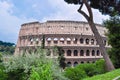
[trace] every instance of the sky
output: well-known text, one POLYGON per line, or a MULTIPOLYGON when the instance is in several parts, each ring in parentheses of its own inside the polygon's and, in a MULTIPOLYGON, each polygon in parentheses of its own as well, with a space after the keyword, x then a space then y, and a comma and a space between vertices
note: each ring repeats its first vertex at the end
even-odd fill
MULTIPOLYGON (((77 11, 79 7, 79 5, 68 4, 62 0, 0 0, 0 40, 8 42, 16 43, 18 38, 19 31, 21 26, 21 24, 31 22, 37 21, 42 22, 46 22, 48 20, 67 20, 82 21, 86 21, 84 17, 80 14, 77 11)), ((106 15, 102 15, 98 10, 92 9, 94 14, 94 22, 100 24, 101 24, 103 20, 105 20, 109 18, 110 17, 106 15)), ((83 7, 83 10, 86 11, 86 9, 87 8, 83 7)))

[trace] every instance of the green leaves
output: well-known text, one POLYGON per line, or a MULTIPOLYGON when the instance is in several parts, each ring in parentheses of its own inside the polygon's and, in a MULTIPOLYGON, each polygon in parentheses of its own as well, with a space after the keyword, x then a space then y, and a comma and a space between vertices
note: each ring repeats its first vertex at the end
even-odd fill
POLYGON ((71 80, 83 80, 83 78, 89 77, 99 74, 105 73, 106 72, 105 67, 105 61, 103 60, 100 60, 96 61, 96 63, 88 63, 90 64, 87 63, 83 64, 79 64, 79 65, 73 68, 67 68, 65 71, 64 75, 70 79, 71 80))
MULTIPOLYGON (((87 1, 88 4, 90 4, 90 7, 93 8, 97 9, 103 14, 107 14, 111 16, 120 15, 120 0, 85 0, 87 1)), ((63 0, 69 4, 73 4, 78 5, 79 3, 79 5, 83 4, 83 1, 86 1, 84 0, 63 0)))
POLYGON ((104 24, 105 26, 108 30, 108 35, 107 33, 109 45, 110 44, 112 47, 108 52, 111 58, 113 63, 116 68, 120 68, 120 63, 119 63, 120 61, 119 57, 120 59, 120 17, 118 16, 114 16, 116 17, 111 17, 110 19, 105 21, 104 24))

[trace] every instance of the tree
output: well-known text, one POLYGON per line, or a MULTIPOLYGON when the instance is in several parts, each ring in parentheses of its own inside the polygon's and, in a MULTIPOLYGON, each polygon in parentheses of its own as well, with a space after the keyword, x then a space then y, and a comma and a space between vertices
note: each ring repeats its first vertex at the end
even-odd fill
POLYGON ((89 26, 90 24, 91 29, 94 34, 94 36, 96 39, 98 44, 101 51, 101 55, 102 53, 104 60, 105 58, 106 65, 106 69, 107 67, 108 71, 110 71, 114 69, 114 67, 107 53, 104 45, 103 40, 98 31, 95 24, 94 23, 92 10, 91 8, 99 9, 100 12, 104 14, 113 15, 117 14, 120 15, 120 7, 119 9, 120 5, 120 0, 63 0, 70 4, 80 5, 79 10, 78 8, 78 12, 84 16, 88 22, 89 26), (85 13, 82 9, 83 5, 85 5, 88 11, 89 15, 85 13))
POLYGON ((120 17, 118 16, 114 16, 116 17, 111 17, 110 19, 105 21, 104 24, 106 28, 107 26, 108 32, 107 37, 108 35, 108 41, 109 43, 112 47, 108 52, 111 58, 113 63, 116 68, 120 68, 120 58, 119 60, 120 56, 120 39, 119 41, 120 37, 120 17))
POLYGON ((58 58, 59 62, 59 66, 64 69, 65 69, 66 65, 65 60, 63 49, 60 47, 58 47, 58 56, 59 54, 58 58))
POLYGON ((59 67, 63 68, 64 70, 66 66, 64 54, 62 47, 56 46, 54 46, 53 49, 53 54, 57 54, 58 52, 58 55, 59 67))

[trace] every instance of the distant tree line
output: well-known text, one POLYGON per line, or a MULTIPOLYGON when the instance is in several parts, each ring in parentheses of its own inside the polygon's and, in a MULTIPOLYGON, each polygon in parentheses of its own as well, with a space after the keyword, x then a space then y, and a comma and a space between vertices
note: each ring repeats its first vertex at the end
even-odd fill
POLYGON ((0 46, 14 46, 16 44, 13 43, 0 41, 0 46))
POLYGON ((0 53, 5 54, 13 54, 15 49, 15 44, 13 43, 0 41, 0 53))

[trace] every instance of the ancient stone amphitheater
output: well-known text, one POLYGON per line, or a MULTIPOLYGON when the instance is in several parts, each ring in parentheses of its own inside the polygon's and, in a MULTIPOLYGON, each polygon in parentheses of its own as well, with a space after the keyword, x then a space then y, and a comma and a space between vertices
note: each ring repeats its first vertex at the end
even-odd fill
MULTIPOLYGON (((30 48, 35 49, 36 46, 41 46, 42 36, 45 35, 45 48, 49 50, 50 52, 50 54, 46 56, 48 56, 52 58, 57 56, 57 54, 54 54, 52 49, 50 48, 57 45, 63 48, 64 55, 66 59, 66 63, 70 66, 74 66, 78 64, 85 63, 95 62, 98 59, 103 58, 99 49, 99 45, 97 45, 96 38, 95 40, 94 35, 89 26, 87 22, 71 21, 48 21, 43 23, 37 22, 33 22, 22 24, 21 27, 19 34, 19 35, 15 52, 15 55, 20 54, 24 51, 29 51, 30 48)), ((104 41, 104 45, 108 48, 110 47, 107 42, 107 38, 105 37, 105 33, 108 31, 102 25, 96 24, 98 30, 104 41)))

